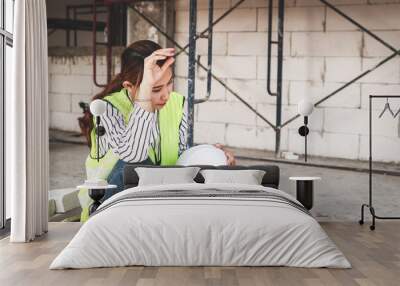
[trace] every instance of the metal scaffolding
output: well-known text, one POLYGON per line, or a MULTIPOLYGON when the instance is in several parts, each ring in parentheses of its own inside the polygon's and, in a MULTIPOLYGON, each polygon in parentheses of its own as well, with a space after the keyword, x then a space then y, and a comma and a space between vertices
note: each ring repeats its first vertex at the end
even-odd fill
MULTIPOLYGON (((188 142, 191 147, 193 143, 194 115, 194 104, 207 101, 211 95, 211 83, 213 79, 220 84, 232 95, 248 108, 250 112, 254 113, 275 131, 275 153, 277 157, 280 152, 280 146, 281 130, 296 119, 300 117, 299 113, 282 123, 282 99, 283 65, 284 29, 285 11, 285 0, 278 0, 277 27, 277 31, 276 40, 273 39, 272 27, 274 19, 273 16, 274 13, 273 0, 264 0, 269 1, 268 10, 268 27, 267 58, 267 85, 266 96, 272 96, 276 97, 276 113, 275 124, 260 113, 221 79, 212 72, 212 51, 213 27, 243 3, 246 0, 240 0, 219 17, 213 20, 214 4, 214 0, 208 0, 209 9, 208 18, 208 27, 199 33, 197 33, 197 0, 190 0, 189 5, 189 31, 188 44, 183 46, 176 42, 173 35, 169 34, 149 17, 144 14, 136 5, 138 1, 128 0, 105 0, 105 5, 112 5, 116 3, 125 3, 143 19, 150 24, 179 49, 175 56, 183 54, 188 55, 188 92, 189 114, 189 135, 188 142), (207 96, 199 100, 195 100, 195 92, 196 66, 201 69, 207 72, 207 96), (208 38, 208 47, 207 66, 204 66, 196 56, 196 41, 201 38, 208 38), (272 49, 273 45, 277 45, 276 91, 272 91, 271 86, 271 69, 272 49)), ((327 7, 354 25, 362 31, 376 40, 387 48, 393 52, 388 56, 371 68, 363 72, 324 97, 314 104, 315 107, 337 94, 349 86, 399 55, 400 50, 392 46, 374 33, 346 14, 341 10, 325 0, 319 0, 327 7)), ((95 32, 96 25, 94 21, 93 28, 95 32)))

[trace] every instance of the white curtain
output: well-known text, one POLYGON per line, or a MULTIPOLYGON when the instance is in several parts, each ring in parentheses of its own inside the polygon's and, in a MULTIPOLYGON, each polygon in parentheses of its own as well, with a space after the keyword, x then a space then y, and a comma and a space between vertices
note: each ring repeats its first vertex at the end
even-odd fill
POLYGON ((15 4, 14 33, 14 45, 13 49, 14 63, 12 90, 12 94, 7 97, 6 130, 7 137, 6 142, 6 162, 8 170, 6 180, 8 180, 7 186, 11 188, 11 233, 10 242, 28 242, 48 231, 49 153, 48 134, 48 68, 47 25, 45 0, 17 0, 15 4))

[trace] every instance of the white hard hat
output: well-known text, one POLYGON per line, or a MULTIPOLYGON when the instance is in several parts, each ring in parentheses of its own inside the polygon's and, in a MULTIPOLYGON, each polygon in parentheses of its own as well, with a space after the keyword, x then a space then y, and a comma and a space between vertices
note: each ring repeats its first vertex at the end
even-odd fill
POLYGON ((192 165, 211 165, 216 166, 223 165, 227 165, 227 161, 225 153, 220 149, 212 145, 205 144, 203 145, 198 145, 194 147, 190 148, 183 152, 177 161, 177 165, 185 166, 192 165))

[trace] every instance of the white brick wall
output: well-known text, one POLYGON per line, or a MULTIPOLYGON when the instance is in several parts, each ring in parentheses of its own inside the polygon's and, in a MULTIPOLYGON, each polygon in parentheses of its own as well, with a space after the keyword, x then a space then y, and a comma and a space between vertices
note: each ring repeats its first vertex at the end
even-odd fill
MULTIPOLYGON (((284 122, 297 114, 297 103, 306 96, 315 103, 363 72, 373 67, 393 52, 316 0, 286 0, 286 13, 284 41, 284 71, 282 118, 284 122)), ((224 82, 271 122, 275 123, 275 98, 266 94, 267 14, 267 0, 245 0, 233 14, 226 17, 215 29, 214 54, 214 71, 224 82)), ((369 75, 319 105, 310 117, 309 152, 315 155, 366 160, 368 155, 368 95, 373 94, 400 94, 400 57, 383 65, 369 75)), ((195 134, 195 143, 214 143, 219 141, 230 146, 274 150, 275 137, 274 132, 265 122, 253 114, 231 94, 214 81, 213 101, 197 106, 195 134)), ((331 0, 330 2, 381 37, 396 49, 400 48, 400 0, 331 0)), ((385 102, 374 101, 374 132, 375 142, 374 156, 377 160, 400 162, 400 119, 376 118, 385 102)), ((303 138, 296 133, 302 122, 300 118, 282 128, 282 149, 303 153, 303 138)), ((188 19, 188 1, 177 0, 176 38, 183 44, 187 43, 188 19)), ((182 93, 186 93, 187 56, 177 60, 177 73, 180 79, 175 81, 177 90, 183 87, 182 93)), ((207 1, 200 1, 198 17, 199 31, 206 27, 207 17, 207 1)), ((215 19, 239 0, 216 0, 215 19)), ((198 47, 202 62, 206 60, 206 40, 202 40, 198 47)), ((273 49, 272 79, 276 79, 276 48, 273 49)), ((391 103, 397 111, 400 106, 400 101, 391 103)), ((199 89, 196 95, 202 94, 205 90, 199 89)), ((277 10, 275 6, 274 13, 276 20, 277 10)), ((204 77, 204 72, 199 72, 199 76, 204 77)), ((276 90, 274 81, 271 89, 276 90)), ((276 22, 272 30, 276 32, 276 22)))
MULTIPOLYGON (((79 101, 89 102, 93 96, 102 89, 95 86, 92 79, 93 68, 91 56, 77 56, 69 57, 49 56, 49 95, 50 117, 50 128, 66 131, 80 132, 77 119, 81 116, 82 111, 79 105, 79 101)), ((99 57, 97 64, 97 78, 99 83, 105 83, 106 77, 105 57, 99 57)), ((117 63, 118 59, 113 60, 117 63)))
MULTIPOLYGON (((376 65, 392 52, 316 0, 286 0, 286 15, 284 41, 284 69, 282 118, 284 122, 297 114, 297 103, 305 96, 316 102, 340 87, 352 78, 376 65)), ((275 124, 275 98, 266 94, 266 62, 267 0, 247 0, 215 27, 213 67, 214 73, 269 120, 275 124)), ((310 117, 309 152, 315 155, 366 160, 368 155, 368 95, 373 94, 400 94, 400 58, 396 58, 319 105, 310 117)), ((211 101, 195 107, 195 143, 213 143, 218 142, 232 146, 269 150, 274 150, 275 137, 274 132, 265 122, 252 113, 217 81, 213 81, 211 101)), ((101 89, 93 85, 91 56, 61 57, 49 56, 50 115, 52 128, 79 132, 77 119, 80 115, 79 101, 87 101, 101 89)), ((396 49, 400 48, 400 0, 331 0, 330 2, 381 37, 396 49)), ((400 119, 377 119, 377 115, 384 105, 384 101, 374 101, 374 156, 377 160, 400 162, 400 119)), ((282 149, 303 153, 303 138, 296 133, 302 122, 300 118, 282 128, 282 149)), ((176 0, 176 39, 182 46, 188 42, 188 0, 176 0)), ((187 56, 182 54, 177 60, 175 66, 175 90, 183 94, 187 94, 187 56)), ((198 31, 205 29, 207 24, 207 0, 199 0, 198 31)), ((198 69, 198 78, 196 82, 196 98, 205 97, 206 90, 205 72, 198 69)), ((216 0, 214 19, 218 17, 239 0, 216 0)), ((198 52, 202 63, 206 63, 207 41, 203 39, 198 42, 198 52)), ((105 82, 105 62, 103 57, 98 63, 98 77, 100 82, 105 82)), ((272 79, 276 79, 276 48, 273 49, 272 79)), ((392 105, 397 110, 400 106, 400 102, 392 100, 392 105)), ((272 89, 277 89, 273 80, 272 89)), ((275 18, 278 11, 274 8, 275 18)))

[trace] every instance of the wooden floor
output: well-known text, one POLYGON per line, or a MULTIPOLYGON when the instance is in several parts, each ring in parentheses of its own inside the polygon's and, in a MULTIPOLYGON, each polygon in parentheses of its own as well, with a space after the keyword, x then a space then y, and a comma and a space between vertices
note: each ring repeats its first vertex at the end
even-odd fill
POLYGON ((171 286, 186 285, 243 285, 247 286, 276 285, 371 285, 400 285, 400 222, 378 221, 376 232, 371 232, 367 225, 361 226, 355 223, 322 223, 323 227, 354 266, 349 270, 327 269, 311 269, 280 267, 137 267, 109 268, 82 270, 48 270, 49 264, 79 229, 80 223, 50 223, 50 231, 46 236, 32 243, 26 244, 10 244, 7 238, 0 241, 0 286, 35 285, 77 286, 90 285, 138 285, 142 286, 163 285, 171 286))

